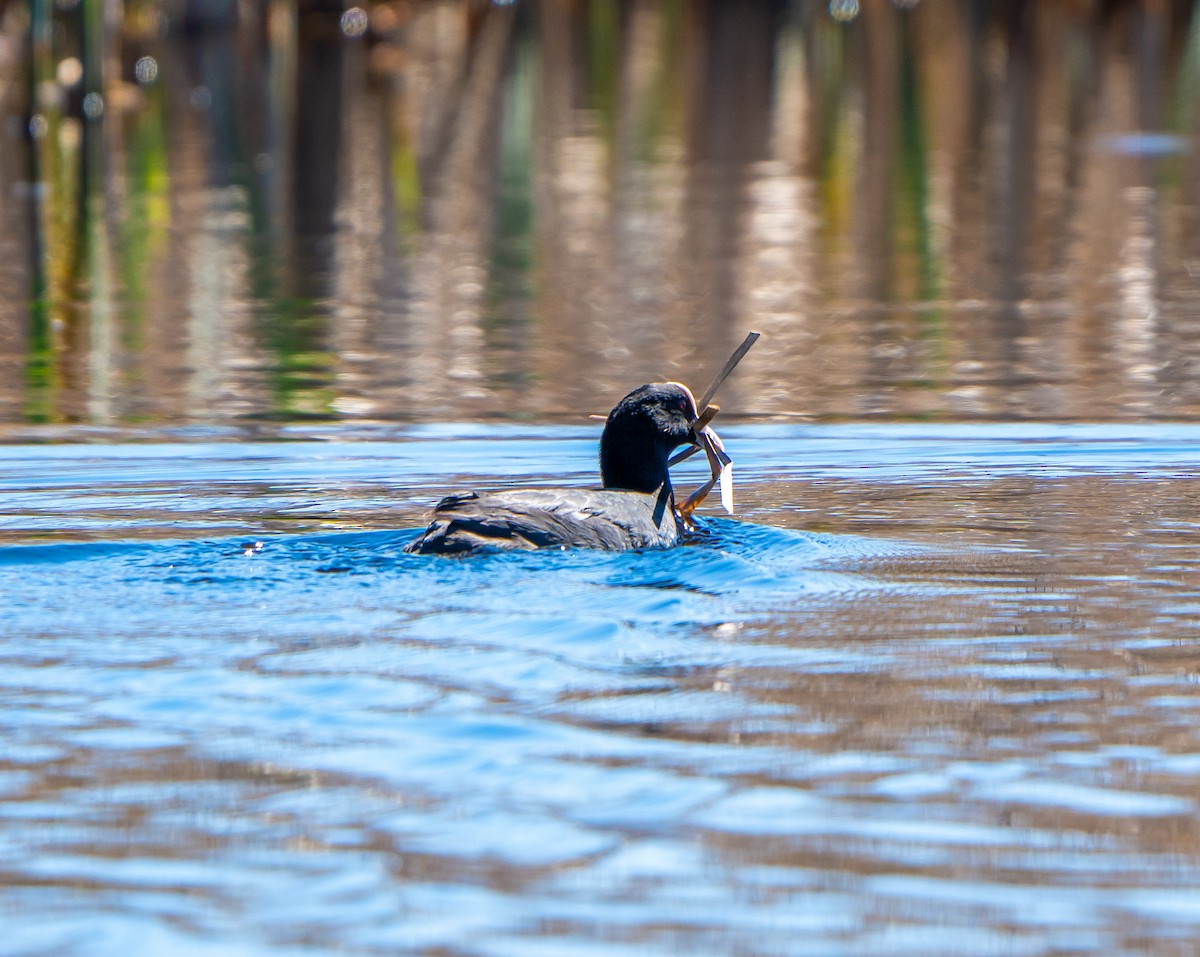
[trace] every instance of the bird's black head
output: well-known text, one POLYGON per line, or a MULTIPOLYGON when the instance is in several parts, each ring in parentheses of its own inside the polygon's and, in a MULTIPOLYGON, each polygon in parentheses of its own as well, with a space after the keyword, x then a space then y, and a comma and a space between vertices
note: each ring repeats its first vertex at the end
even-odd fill
POLYGON ((697 414, 694 398, 685 387, 677 383, 653 383, 642 386, 625 396, 609 414, 600 442, 600 470, 603 487, 653 492, 670 480, 667 464, 671 452, 680 445, 697 443, 693 427, 697 414))

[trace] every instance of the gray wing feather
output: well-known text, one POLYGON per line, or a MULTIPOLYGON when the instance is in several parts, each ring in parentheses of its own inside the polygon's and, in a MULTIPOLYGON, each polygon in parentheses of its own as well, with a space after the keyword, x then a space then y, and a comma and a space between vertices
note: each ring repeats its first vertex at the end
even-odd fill
POLYGON ((447 496, 437 503, 428 529, 406 547, 407 551, 421 553, 462 553, 486 549, 514 550, 556 547, 577 547, 610 550, 674 546, 678 539, 678 530, 669 498, 629 491, 564 488, 527 488, 488 493, 469 492, 447 496))

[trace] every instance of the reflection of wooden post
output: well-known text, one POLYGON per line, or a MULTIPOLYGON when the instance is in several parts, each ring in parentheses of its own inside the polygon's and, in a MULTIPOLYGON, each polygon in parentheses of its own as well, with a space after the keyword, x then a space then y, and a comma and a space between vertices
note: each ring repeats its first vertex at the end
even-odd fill
POLYGON ((1073 238, 1067 260, 1067 333, 1074 350, 1070 367, 1072 413, 1083 417, 1164 414, 1160 376, 1164 355, 1160 340, 1170 333, 1170 312, 1162 310, 1164 275, 1161 158, 1142 156, 1114 144, 1112 137, 1138 132, 1159 132, 1151 125, 1162 122, 1161 109, 1146 102, 1146 87, 1162 91, 1161 75, 1178 67, 1161 23, 1144 23, 1166 15, 1159 3, 1118 7, 1086 33, 1094 51, 1095 81, 1087 89, 1076 151, 1079 158, 1069 209, 1072 216, 1065 231, 1073 238))
POLYGON ((266 162, 265 181, 267 228, 273 246, 284 249, 288 247, 294 228, 292 210, 288 200, 294 191, 292 161, 294 147, 297 104, 297 27, 294 0, 268 0, 266 20, 268 49, 267 54, 268 84, 266 102, 266 162))
POLYGON ((685 40, 687 55, 687 162, 684 241, 680 248, 683 285, 692 295, 691 340, 709 343, 715 360, 731 350, 743 333, 738 324, 739 250, 745 212, 745 192, 753 164, 770 156, 772 82, 774 78, 776 30, 782 9, 774 3, 741 4, 727 0, 706 0, 690 5, 685 40))
MULTIPOLYGON (((30 266, 27 239, 31 232, 28 201, 20 201, 9 204, 6 217, 6 228, 0 232, 0 424, 21 420, 26 396, 26 363, 31 356, 30 311, 29 301, 32 272, 30 266)), ((6 175, 3 180, 6 184, 10 181, 6 175)))
POLYGON ((897 92, 900 77, 897 44, 897 14, 891 4, 867 3, 857 23, 854 50, 862 91, 862 148, 859 160, 860 174, 853 228, 856 257, 854 296, 875 303, 885 302, 890 297, 893 244, 892 204, 895 197, 896 128, 899 120, 899 103, 897 92))
POLYGON ((556 402, 567 408, 587 408, 590 378, 577 375, 579 355, 595 356, 602 366, 605 332, 594 319, 607 315, 602 257, 611 250, 605 241, 611 216, 609 187, 611 163, 607 144, 600 136, 588 99, 588 31, 585 6, 581 3, 548 1, 540 4, 538 24, 541 74, 536 109, 534 199, 536 211, 538 292, 535 317, 541 354, 540 379, 554 385, 556 402))
MULTIPOLYGON (((0 424, 21 420, 26 394, 26 361, 30 352, 31 298, 35 298, 37 230, 31 189, 16 193, 16 183, 38 181, 30 173, 36 160, 36 148, 26 137, 5 136, 0 142, 0 187, 9 198, 5 204, 5 228, 0 231, 0 424)), ((20 50, 22 54, 9 57, 5 62, 10 68, 1 79, 0 88, 5 94, 0 101, 0 112, 7 117, 21 117, 27 134, 35 73, 33 58, 34 34, 40 28, 31 23, 25 38, 10 34, 4 37, 12 51, 20 50)), ((47 14, 45 0, 31 2, 31 17, 47 14)), ((19 27, 18 17, 8 17, 5 22, 19 27)))
POLYGON ((302 243, 292 264, 293 269, 286 295, 293 297, 324 297, 330 292, 328 280, 330 261, 328 237, 333 236, 338 184, 338 157, 342 147, 343 69, 344 42, 335 13, 309 12, 299 17, 295 102, 297 106, 294 116, 294 152, 290 159, 294 184, 291 202, 295 232, 302 243))
POLYGON ((657 379, 690 378, 695 371, 682 354, 692 346, 688 294, 678 269, 680 244, 684 241, 685 153, 681 109, 683 54, 677 39, 685 15, 681 4, 640 0, 626 8, 616 49, 616 88, 607 94, 616 113, 610 145, 608 180, 611 198, 600 269, 609 317, 607 326, 596 330, 597 346, 612 358, 606 376, 589 381, 589 405, 602 407, 624 393, 630 384, 657 379))
MULTIPOLYGON (((290 316, 271 309, 257 326, 251 305, 276 293, 279 270, 251 269, 250 195, 234 176, 241 143, 235 133, 240 107, 238 80, 255 69, 237 59, 237 35, 227 30, 206 30, 194 35, 170 38, 172 58, 177 67, 165 73, 166 95, 173 108, 167 136, 172 250, 167 255, 178 267, 162 270, 160 292, 171 312, 155 315, 151 333, 159 363, 181 369, 177 377, 161 376, 170 414, 186 419, 230 418, 251 413, 270 413, 285 405, 290 368, 286 364, 288 343, 279 344, 290 316), (270 275, 257 289, 250 278, 257 273, 270 275), (278 347, 278 355, 267 355, 270 347, 278 347)), ((157 368, 147 375, 161 375, 157 368)))
POLYGON ((737 274, 739 293, 736 307, 740 328, 761 329, 771 347, 772 361, 749 362, 730 385, 734 392, 728 403, 743 412, 794 411, 813 408, 816 398, 813 387, 820 378, 812 350, 815 300, 814 268, 817 252, 813 181, 805 175, 804 159, 808 144, 809 114, 809 89, 801 29, 793 25, 781 31, 776 40, 777 58, 771 122, 770 159, 753 165, 746 190, 737 274), (754 396, 753 408, 748 408, 741 395, 754 396))
MULTIPOLYGON (((1124 159, 1130 184, 1124 190, 1128 216, 1118 263, 1119 301, 1112 331, 1113 353, 1126 387, 1122 410, 1128 414, 1153 414, 1160 397, 1159 383, 1165 357, 1159 340, 1171 331, 1162 310, 1164 273, 1162 214, 1162 182, 1158 176, 1159 158, 1143 156, 1124 159)), ((1135 19, 1131 57, 1131 79, 1134 85, 1135 118, 1131 128, 1147 133, 1163 131, 1164 66, 1168 56, 1168 13, 1164 0, 1150 0, 1131 11, 1135 19)))
MULTIPOLYGON (((384 289, 394 223, 389 211, 387 148, 384 137, 388 122, 378 94, 366 84, 364 44, 354 44, 347 52, 348 84, 356 93, 347 97, 342 125, 335 218, 338 239, 332 251, 332 299, 329 347, 337 363, 338 387, 333 409, 341 414, 364 415, 399 411, 404 406, 393 397, 390 407, 376 386, 381 363, 374 344, 386 316, 376 307, 384 289)), ((391 366, 403 363, 402 355, 383 357, 386 373, 395 373, 391 366)))
MULTIPOLYGON (((1008 58, 1003 89, 1005 116, 1005 136, 1002 144, 1000 190, 997 207, 999 222, 997 254, 1001 263, 999 295, 1007 303, 1016 303, 1026 295, 1027 247, 1037 187, 1038 94, 1039 90, 1038 61, 1035 37, 1035 14, 1032 2, 1021 0, 1009 6, 1005 23, 1008 58)), ((1011 311, 1010 340, 1017 334, 1017 315, 1011 311)))
MULTIPOLYGON (((117 337, 114 327, 118 321, 113 302, 112 262, 108 234, 108 208, 104 179, 104 169, 102 164, 98 170, 93 168, 94 182, 92 194, 86 198, 87 216, 82 228, 87 230, 86 251, 86 284, 88 311, 88 332, 87 419, 94 423, 110 423, 114 417, 114 402, 118 386, 117 375, 118 357, 116 353, 117 337)), ((85 159, 85 165, 91 162, 104 163, 103 155, 93 159, 90 153, 85 159)), ((103 136, 103 130, 97 130, 96 140, 103 136)))
MULTIPOLYGON (((1193 268, 1200 259, 1200 163, 1193 152, 1191 162, 1186 163, 1180 173, 1181 181, 1180 205, 1181 233, 1177 252, 1185 269, 1193 268)), ((1181 71, 1180 84, 1180 115, 1178 119, 1181 134, 1191 137, 1194 144, 1200 136, 1200 75, 1181 71)), ((1188 37, 1188 45, 1182 52, 1182 57, 1173 62, 1200 62, 1200 30, 1194 26, 1184 34, 1188 37)), ((1193 392, 1188 398, 1193 404, 1200 397, 1193 392)), ((1195 412, 1194 404, 1188 411, 1195 412)))
POLYGON ((430 412, 462 407, 462 401, 486 398, 482 364, 483 340, 482 319, 495 185, 496 145, 501 95, 511 42, 513 10, 493 7, 484 19, 470 58, 469 71, 441 168, 427 189, 428 230, 420 237, 414 268, 411 321, 413 350, 407 370, 414 400, 430 412))

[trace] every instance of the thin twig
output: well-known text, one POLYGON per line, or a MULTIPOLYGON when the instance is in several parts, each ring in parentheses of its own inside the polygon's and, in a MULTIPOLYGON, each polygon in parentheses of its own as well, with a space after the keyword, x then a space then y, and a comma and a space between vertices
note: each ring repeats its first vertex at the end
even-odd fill
POLYGON ((697 412, 702 414, 724 381, 732 372, 760 336, 758 332, 750 332, 718 373, 697 404, 697 412))

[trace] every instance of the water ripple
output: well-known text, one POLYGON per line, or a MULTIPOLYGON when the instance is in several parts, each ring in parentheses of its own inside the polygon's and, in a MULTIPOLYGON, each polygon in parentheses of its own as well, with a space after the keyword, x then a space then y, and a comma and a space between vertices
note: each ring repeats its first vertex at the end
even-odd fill
MULTIPOLYGON (((815 953, 924 952, 1119 952, 1132 920, 1146 940, 1193 939, 1200 921, 1189 897, 1200 875, 1195 796, 1200 769, 1191 565, 1162 557, 1196 546, 1190 485, 1111 474, 1014 478, 1002 470, 941 485, 917 467, 900 484, 898 451, 875 448, 893 467, 878 481, 826 473, 804 485, 744 475, 745 519, 708 518, 696 543, 669 552, 496 554, 463 561, 403 554, 421 518, 412 497, 377 507, 376 457, 361 455, 363 492, 349 512, 321 512, 289 533, 250 522, 236 534, 208 535, 210 512, 171 535, 132 540, 120 521, 107 539, 0 545, 0 737, 0 891, 12 953, 347 953, 796 952, 798 938, 815 953)), ((276 511, 290 497, 233 482, 219 509, 276 511)), ((153 492, 115 491, 119 468, 96 492, 158 511, 172 468, 164 459, 153 492)), ((178 476, 211 467, 195 456, 175 466, 178 476)), ((318 461, 304 446, 284 474, 318 461)), ((25 507, 51 491, 19 490, 25 507)), ((1134 444, 1122 455, 1153 466, 1134 444)))

